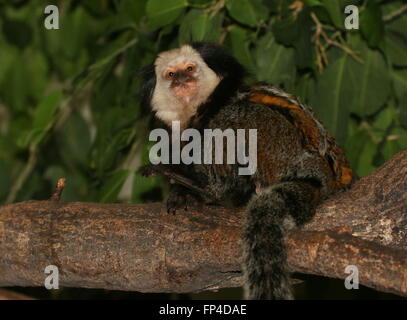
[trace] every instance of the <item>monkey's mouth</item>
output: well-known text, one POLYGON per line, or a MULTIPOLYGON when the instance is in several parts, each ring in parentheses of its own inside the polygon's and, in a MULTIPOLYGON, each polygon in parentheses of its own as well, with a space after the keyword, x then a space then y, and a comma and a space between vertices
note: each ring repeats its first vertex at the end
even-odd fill
POLYGON ((197 86, 195 81, 190 81, 186 82, 180 82, 176 84, 173 84, 172 87, 174 93, 177 98, 185 100, 189 100, 192 96, 194 96, 197 90, 197 86))

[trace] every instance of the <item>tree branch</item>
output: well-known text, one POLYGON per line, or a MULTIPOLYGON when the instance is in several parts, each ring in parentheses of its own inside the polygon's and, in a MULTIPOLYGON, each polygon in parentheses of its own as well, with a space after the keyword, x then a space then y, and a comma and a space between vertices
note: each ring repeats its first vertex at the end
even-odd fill
POLYGON ((0 289, 0 300, 35 300, 35 299, 26 295, 19 293, 3 289, 0 289))
MULTIPOLYGON (((60 286, 98 288, 146 292, 192 292, 241 285, 240 261, 241 253, 240 240, 244 209, 199 206, 178 212, 175 216, 167 214, 164 205, 158 203, 134 205, 125 204, 69 203, 54 201, 29 201, 0 206, 0 286, 42 286, 45 278, 44 268, 52 263, 60 268, 60 286)), ((360 283, 379 290, 407 296, 407 149, 396 155, 376 172, 359 180, 351 189, 330 199, 319 206, 316 217, 302 229, 291 232, 287 239, 289 263, 293 271, 344 279, 346 265, 356 265, 359 269, 360 283)))

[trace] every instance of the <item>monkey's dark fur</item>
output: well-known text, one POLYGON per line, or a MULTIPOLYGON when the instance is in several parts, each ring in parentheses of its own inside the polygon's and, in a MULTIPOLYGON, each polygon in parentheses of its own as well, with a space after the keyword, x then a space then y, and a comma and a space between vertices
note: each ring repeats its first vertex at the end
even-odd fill
MULTIPOLYGON (((220 203, 227 201, 240 205, 247 204, 247 216, 244 224, 243 247, 243 269, 246 282, 245 286, 247 299, 292 299, 284 238, 286 231, 310 221, 319 202, 328 197, 349 187, 353 180, 353 174, 343 152, 308 108, 300 103, 297 99, 277 88, 265 83, 259 83, 249 86, 243 85, 243 80, 246 75, 244 68, 220 46, 203 43, 195 43, 190 46, 200 54, 206 64, 221 80, 207 100, 201 103, 194 114, 189 119, 185 127, 202 129, 257 129, 257 171, 251 176, 238 176, 237 165, 225 164, 213 164, 177 165, 174 169, 192 180, 211 195, 206 201, 220 203)), ((189 192, 185 188, 175 184, 167 202, 169 212, 185 205, 189 192)), ((142 92, 144 104, 151 105, 158 75, 152 67, 147 73, 142 92)), ((198 74, 197 81, 201 81, 198 74)))

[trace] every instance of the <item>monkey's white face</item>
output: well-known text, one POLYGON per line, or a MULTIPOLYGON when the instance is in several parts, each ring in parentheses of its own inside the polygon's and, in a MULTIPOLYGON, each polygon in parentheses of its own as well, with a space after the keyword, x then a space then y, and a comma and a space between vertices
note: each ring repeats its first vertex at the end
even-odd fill
POLYGON ((180 61, 180 62, 172 64, 165 68, 163 74, 163 78, 168 81, 169 87, 172 91, 175 97, 184 102, 188 103, 198 94, 197 77, 198 77, 197 66, 194 62, 190 61, 180 61))
POLYGON ((207 101, 209 97, 221 80, 215 73, 204 61, 198 52, 189 45, 185 45, 180 48, 175 49, 164 52, 159 55, 155 62, 156 84, 152 99, 152 105, 157 117, 164 121, 169 126, 171 126, 171 122, 177 120, 181 122, 181 127, 185 127, 191 117, 196 113, 199 106, 207 101))

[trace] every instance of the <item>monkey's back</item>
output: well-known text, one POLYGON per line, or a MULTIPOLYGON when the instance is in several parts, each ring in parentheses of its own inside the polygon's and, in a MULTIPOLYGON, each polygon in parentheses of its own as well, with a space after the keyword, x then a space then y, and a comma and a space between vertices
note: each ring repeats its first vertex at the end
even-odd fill
MULTIPOLYGON (((221 192, 241 192, 243 183, 249 184, 246 191, 253 189, 253 185, 265 187, 279 181, 299 178, 308 179, 315 179, 321 183, 321 194, 323 198, 346 188, 353 182, 353 173, 343 152, 336 144, 334 139, 316 118, 310 109, 298 102, 295 98, 276 88, 266 84, 260 83, 239 92, 232 102, 222 107, 206 122, 204 127, 210 129, 242 129, 257 129, 257 169, 253 176, 237 176, 237 165, 198 165, 197 171, 207 176, 212 185, 216 182, 224 187, 221 192), (228 185, 229 181, 233 181, 233 185, 228 185)), ((249 142, 246 131, 246 146, 249 142)), ((224 147, 224 160, 227 152, 224 147)))

